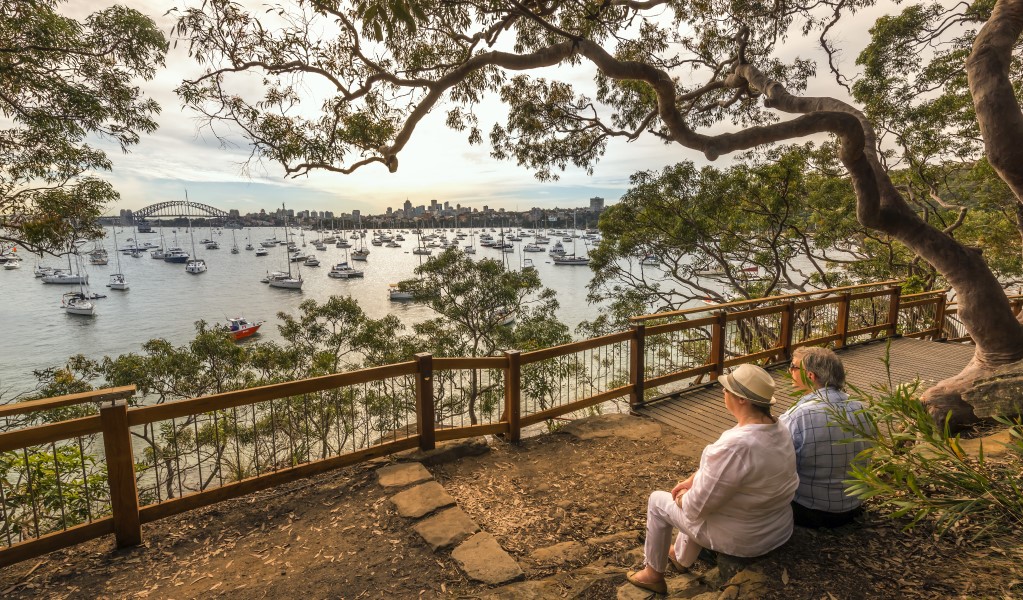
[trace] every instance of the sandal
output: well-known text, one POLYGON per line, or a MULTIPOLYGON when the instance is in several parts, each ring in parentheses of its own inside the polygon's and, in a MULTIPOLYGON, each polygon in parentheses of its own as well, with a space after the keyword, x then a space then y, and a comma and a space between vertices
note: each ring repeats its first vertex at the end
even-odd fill
POLYGON ((627 580, 632 584, 640 588, 662 595, 667 595, 668 591, 666 581, 663 580, 659 582, 646 582, 638 580, 634 577, 639 573, 634 571, 629 571, 626 576, 627 580))

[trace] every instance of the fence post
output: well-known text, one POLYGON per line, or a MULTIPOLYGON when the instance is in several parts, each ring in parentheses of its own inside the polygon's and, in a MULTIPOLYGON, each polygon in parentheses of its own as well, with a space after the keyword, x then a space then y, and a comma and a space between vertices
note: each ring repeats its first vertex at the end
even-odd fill
POLYGON ((126 400, 121 399, 100 408, 100 414, 115 537, 117 548, 141 545, 142 538, 134 460, 129 431, 126 400))
POLYGON ((416 367, 416 397, 417 431, 419 438, 419 448, 424 451, 433 450, 436 445, 434 396, 433 384, 432 353, 419 353, 415 355, 416 367))
POLYGON ((712 328, 711 353, 710 358, 715 369, 710 373, 710 380, 715 380, 724 373, 725 347, 725 333, 727 322, 727 312, 723 311, 719 311, 714 315, 717 320, 713 323, 712 328))
POLYGON ((889 328, 888 331, 888 337, 895 337, 897 334, 899 312, 901 297, 901 287, 897 286, 893 286, 890 290, 891 294, 888 319, 889 328))
POLYGON ((634 410, 640 406, 644 399, 645 390, 644 386, 645 380, 645 323, 633 323, 632 328, 632 337, 630 341, 630 384, 632 388, 629 399, 630 408, 634 410))
POLYGON ((781 345, 781 359, 787 361, 791 359, 791 348, 793 332, 794 310, 794 301, 789 301, 784 303, 784 310, 781 317, 781 328, 779 336, 779 341, 781 345))
POLYGON ((509 427, 509 436, 508 441, 514 443, 520 441, 521 391, 521 356, 519 350, 509 350, 505 352, 507 363, 504 370, 505 382, 505 413, 508 419, 509 427))
POLYGON ((836 343, 837 349, 846 346, 849 319, 850 299, 850 292, 845 292, 840 295, 841 299, 838 311, 836 327, 836 333, 840 336, 836 343))
POLYGON ((931 341, 943 341, 946 339, 944 326, 947 301, 946 293, 942 292, 938 297, 935 312, 935 327, 934 332, 931 337, 931 341))

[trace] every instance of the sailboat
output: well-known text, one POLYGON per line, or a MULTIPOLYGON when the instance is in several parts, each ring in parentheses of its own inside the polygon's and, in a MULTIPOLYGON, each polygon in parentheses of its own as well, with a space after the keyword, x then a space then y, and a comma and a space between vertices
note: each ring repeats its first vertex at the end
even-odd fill
POLYGON ((233 254, 237 254, 240 252, 236 239, 235 231, 232 228, 232 234, 233 244, 231 249, 231 253, 233 254))
MULTIPOLYGON (((365 247, 365 231, 359 234, 359 248, 352 253, 352 259, 359 261, 366 261, 371 251, 365 247)), ((358 229, 361 229, 361 215, 359 218, 358 229)))
POLYGON ((72 315, 91 316, 95 315, 95 304, 90 300, 91 295, 88 291, 87 284, 87 275, 80 275, 84 269, 84 265, 80 255, 75 251, 76 265, 78 269, 80 278, 79 291, 75 292, 69 292, 62 295, 62 302, 61 307, 67 313, 72 315))
MULTIPOLYGON (((115 253, 115 257, 117 269, 116 273, 111 274, 107 287, 117 290, 128 290, 128 284, 124 275, 121 269, 120 260, 120 253, 115 253)), ((117 248, 116 228, 114 228, 113 239, 114 237, 114 247, 117 248)))
POLYGON ((194 274, 199 274, 205 272, 207 268, 205 261, 202 259, 196 258, 196 253, 194 237, 194 229, 192 228, 189 219, 189 228, 190 232, 193 258, 187 260, 185 270, 187 273, 194 274))
MULTIPOLYGON (((151 258, 163 260, 166 256, 165 247, 165 240, 164 235, 162 229, 162 221, 159 229, 160 241, 159 248, 153 249, 150 253, 151 258)), ((116 249, 116 242, 115 247, 116 249)))
POLYGON ((246 251, 250 251, 254 250, 254 246, 251 242, 251 230, 249 230, 246 237, 247 245, 246 243, 245 249, 246 251))
POLYGON ((431 255, 432 251, 423 244, 422 239, 421 233, 417 233, 417 239, 418 239, 416 248, 413 249, 413 254, 418 255, 431 255))
MULTIPOLYGON (((591 260, 587 257, 581 257, 576 255, 575 250, 575 237, 565 236, 565 239, 570 240, 573 246, 572 254, 564 254, 557 255, 552 252, 552 258, 555 265, 570 266, 586 266, 591 260)), ((573 230, 576 230, 575 213, 573 213, 573 230)), ((560 244, 559 241, 556 246, 560 244)))
MULTIPOLYGON (((470 230, 470 243, 463 248, 464 254, 476 254, 475 242, 474 231, 472 227, 471 215, 469 222, 470 230)), ((460 234, 458 235, 464 239, 464 234, 460 234)))
MULTIPOLYGON (((286 244, 284 247, 285 256, 285 260, 288 266, 287 274, 281 273, 274 273, 268 276, 267 283, 272 287, 284 289, 301 289, 303 282, 300 273, 295 276, 292 275, 291 266, 292 261, 290 260, 289 249, 286 244)), ((282 203, 282 209, 284 213, 285 223, 285 240, 289 239, 286 210, 282 203)))

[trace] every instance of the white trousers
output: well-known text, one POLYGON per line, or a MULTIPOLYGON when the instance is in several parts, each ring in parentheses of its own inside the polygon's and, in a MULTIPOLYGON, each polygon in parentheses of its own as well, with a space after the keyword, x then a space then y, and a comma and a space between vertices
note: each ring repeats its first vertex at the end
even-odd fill
POLYGON ((673 527, 680 530, 673 544, 676 561, 687 568, 695 562, 702 547, 692 539, 683 526, 682 512, 671 496, 670 492, 662 491, 654 491, 650 496, 648 502, 646 539, 644 544, 645 564, 661 573, 665 573, 668 562, 668 551, 673 527))

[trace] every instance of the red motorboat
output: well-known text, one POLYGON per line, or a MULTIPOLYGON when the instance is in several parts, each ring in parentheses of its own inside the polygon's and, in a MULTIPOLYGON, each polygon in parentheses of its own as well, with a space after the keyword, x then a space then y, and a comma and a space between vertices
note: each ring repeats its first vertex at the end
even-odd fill
POLYGON ((250 322, 245 319, 240 317, 229 318, 226 327, 228 333, 235 341, 240 340, 256 334, 264 321, 250 322))

